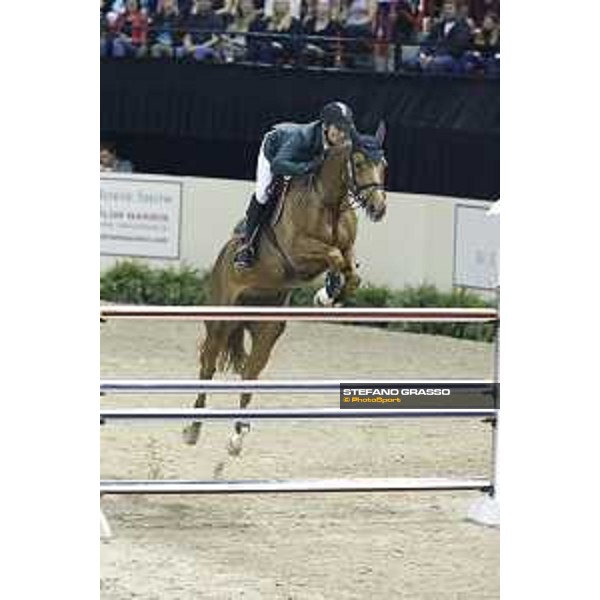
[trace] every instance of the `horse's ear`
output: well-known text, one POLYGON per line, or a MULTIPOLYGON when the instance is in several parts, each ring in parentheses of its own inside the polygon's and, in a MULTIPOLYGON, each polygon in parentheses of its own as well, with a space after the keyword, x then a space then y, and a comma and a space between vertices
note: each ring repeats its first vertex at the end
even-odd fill
POLYGON ((384 140, 386 133, 386 128, 385 121, 381 120, 376 131, 375 136, 375 137, 377 141, 380 145, 383 145, 384 140))

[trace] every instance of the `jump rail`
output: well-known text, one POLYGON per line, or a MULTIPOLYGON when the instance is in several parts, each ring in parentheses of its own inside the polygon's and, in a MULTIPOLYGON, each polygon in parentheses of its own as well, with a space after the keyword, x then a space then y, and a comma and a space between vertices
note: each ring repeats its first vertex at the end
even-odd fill
POLYGON ((102 320, 115 319, 174 319, 216 321, 240 320, 257 321, 291 320, 298 321, 371 322, 403 321, 408 322, 489 322, 498 320, 498 310, 486 308, 328 308, 278 307, 224 306, 151 306, 129 305, 100 306, 100 316, 102 320))
POLYGON ((210 393, 270 393, 274 394, 287 393, 299 393, 314 394, 339 392, 340 384, 359 384, 379 388, 386 385, 421 386, 425 385, 438 386, 446 385, 450 387, 463 386, 481 392, 492 391, 494 384, 492 380, 379 380, 208 380, 186 379, 179 380, 159 379, 108 379, 100 381, 100 394, 159 394, 210 393))
POLYGON ((255 493, 350 492, 397 492, 420 491, 461 491, 472 490, 488 492, 493 488, 492 481, 483 478, 463 479, 431 478, 388 478, 382 479, 372 478, 360 479, 341 479, 299 480, 215 481, 161 480, 100 480, 100 494, 232 494, 255 493))
POLYGON ((158 421, 215 421, 241 419, 252 420, 312 420, 334 419, 343 420, 372 419, 415 418, 494 418, 497 414, 497 409, 338 409, 334 408, 296 409, 238 409, 234 410, 222 409, 164 409, 140 408, 138 409, 101 409, 100 414, 101 422, 158 421))

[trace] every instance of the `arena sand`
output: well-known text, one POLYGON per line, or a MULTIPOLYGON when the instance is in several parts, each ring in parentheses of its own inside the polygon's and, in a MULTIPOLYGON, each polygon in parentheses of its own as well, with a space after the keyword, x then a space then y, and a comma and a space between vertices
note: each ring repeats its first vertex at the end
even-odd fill
MULTIPOLYGON (((465 520, 466 510, 478 493, 464 492, 433 493, 329 494, 213 496, 104 496, 102 503, 115 537, 101 544, 101 598, 106 600, 143 599, 169 600, 206 599, 342 600, 351 599, 479 600, 499 598, 499 530, 475 525, 465 520)), ((490 426, 475 420, 441 420, 417 421, 287 422, 254 422, 242 456, 227 464, 226 479, 427 476, 487 476, 490 468, 490 426)), ((262 377, 274 379, 301 378, 486 378, 492 376, 493 350, 492 345, 443 337, 390 332, 374 328, 313 323, 290 323, 262 377)), ((197 447, 184 445, 179 424, 105 426, 101 431, 101 478, 133 478, 211 478, 214 465, 225 456, 225 444, 231 428, 230 423, 206 423, 197 447)), ((197 376, 197 344, 202 325, 191 322, 112 321, 102 325, 101 372, 103 377, 191 378, 197 376)), ((337 398, 330 395, 256 395, 252 407, 336 407, 337 398)), ((102 399, 103 407, 189 407, 193 396, 163 396, 109 396, 102 399)), ((237 407, 237 396, 212 395, 209 407, 237 407)))

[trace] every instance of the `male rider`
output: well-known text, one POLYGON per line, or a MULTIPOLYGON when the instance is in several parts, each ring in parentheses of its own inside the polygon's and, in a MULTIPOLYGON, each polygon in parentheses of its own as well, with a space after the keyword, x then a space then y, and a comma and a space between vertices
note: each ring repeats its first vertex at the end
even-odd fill
POLYGON ((325 151, 328 147, 342 145, 352 140, 356 132, 351 109, 341 102, 330 102, 322 109, 319 120, 306 124, 284 123, 275 126, 263 139, 258 156, 255 192, 252 196, 247 210, 242 243, 235 255, 234 264, 238 270, 250 269, 255 263, 261 227, 269 216, 274 193, 277 186, 273 185, 276 178, 304 175, 314 172, 321 163, 325 151))

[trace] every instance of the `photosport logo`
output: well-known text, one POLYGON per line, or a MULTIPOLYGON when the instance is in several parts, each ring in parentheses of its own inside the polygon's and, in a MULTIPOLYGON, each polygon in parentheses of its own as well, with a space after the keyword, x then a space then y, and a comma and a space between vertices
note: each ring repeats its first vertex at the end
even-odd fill
POLYGON ((453 408, 460 409, 494 409, 499 408, 499 384, 492 382, 434 382, 372 383, 340 383, 340 408, 344 409, 376 408, 437 409, 453 408))

